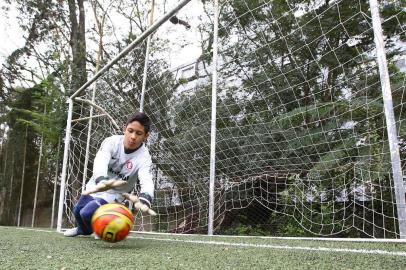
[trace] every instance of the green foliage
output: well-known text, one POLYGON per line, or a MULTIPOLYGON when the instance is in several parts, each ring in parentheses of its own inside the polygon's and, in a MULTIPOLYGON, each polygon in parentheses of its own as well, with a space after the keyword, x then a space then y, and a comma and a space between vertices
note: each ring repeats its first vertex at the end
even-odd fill
POLYGON ((40 136, 44 136, 45 139, 56 145, 64 127, 65 123, 64 121, 66 116, 66 107, 64 102, 65 98, 58 87, 53 76, 52 76, 38 84, 29 90, 28 90, 31 94, 31 107, 22 107, 17 103, 12 108, 12 114, 20 115, 15 120, 22 124, 31 126, 36 133, 40 136))
POLYGON ((274 211, 269 219, 269 223, 272 228, 271 236, 290 237, 294 236, 297 237, 307 237, 312 235, 311 233, 305 230, 298 220, 293 219, 295 217, 282 215, 275 212, 274 211))
POLYGON ((240 235, 259 236, 265 236, 269 235, 268 233, 259 226, 255 225, 248 225, 240 224, 239 226, 228 228, 223 231, 221 231, 221 234, 228 235, 240 235))
MULTIPOLYGON (((234 214, 232 214, 232 223, 226 226, 222 226, 217 233, 227 235, 272 236, 281 236, 279 237, 288 236, 290 237, 295 236, 297 237, 302 236, 310 236, 312 235, 309 231, 305 230, 298 220, 297 220, 292 216, 282 215, 278 213, 272 211, 268 218, 264 220, 259 224, 254 221, 247 213, 249 211, 233 210, 234 214)), ((251 208, 251 211, 256 211, 251 208)))
POLYGON ((40 166, 40 176, 41 182, 39 190, 39 194, 46 194, 42 196, 37 194, 39 199, 39 203, 48 201, 52 199, 51 193, 53 189, 53 181, 55 180, 54 169, 61 164, 58 163, 58 142, 61 138, 63 129, 65 122, 66 113, 64 101, 64 96, 60 89, 58 81, 51 75, 47 79, 36 85, 26 89, 22 88, 16 89, 12 94, 8 104, 9 108, 8 112, 2 116, 2 121, 9 129, 6 137, 2 144, 2 151, 0 152, 1 166, 4 174, 1 178, 0 187, 6 188, 12 196, 6 202, 6 207, 9 211, 5 211, 0 218, 7 224, 14 224, 12 216, 14 215, 13 211, 19 205, 18 202, 23 169, 25 172, 24 178, 25 186, 24 191, 23 209, 31 209, 33 200, 34 192, 30 187, 35 187, 37 175, 38 166, 40 166), (40 142, 42 142, 42 163, 38 165, 40 152, 40 142), (13 182, 9 181, 13 178, 13 182), (25 164, 24 168, 21 167, 25 164))

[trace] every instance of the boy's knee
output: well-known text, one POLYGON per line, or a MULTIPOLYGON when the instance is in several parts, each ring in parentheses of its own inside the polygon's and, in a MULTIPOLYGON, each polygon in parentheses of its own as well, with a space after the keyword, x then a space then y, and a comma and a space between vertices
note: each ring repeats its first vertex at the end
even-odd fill
POLYGON ((79 211, 80 217, 81 215, 82 220, 90 221, 93 214, 93 212, 87 211, 85 210, 87 209, 82 209, 79 211))
POLYGON ((80 212, 81 208, 76 205, 75 205, 73 209, 73 213, 75 216, 80 215, 80 212))

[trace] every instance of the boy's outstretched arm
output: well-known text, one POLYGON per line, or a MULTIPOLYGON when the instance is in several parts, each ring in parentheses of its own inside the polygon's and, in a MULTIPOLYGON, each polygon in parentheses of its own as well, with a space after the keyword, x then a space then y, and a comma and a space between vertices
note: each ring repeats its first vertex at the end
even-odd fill
POLYGON ((110 189, 123 186, 127 184, 127 182, 123 180, 119 179, 111 179, 107 180, 102 180, 96 184, 93 188, 86 190, 81 194, 84 195, 88 195, 93 193, 105 191, 110 189))
POLYGON ((146 204, 142 202, 138 196, 132 194, 126 193, 122 193, 123 197, 124 197, 134 203, 134 207, 137 209, 141 210, 142 212, 147 213, 153 216, 156 216, 157 214, 154 210, 150 209, 150 207, 146 204))

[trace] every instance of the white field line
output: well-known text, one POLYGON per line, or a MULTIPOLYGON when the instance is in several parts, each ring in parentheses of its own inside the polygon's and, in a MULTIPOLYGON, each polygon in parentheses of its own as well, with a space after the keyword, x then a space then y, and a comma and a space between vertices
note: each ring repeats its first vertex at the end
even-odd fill
POLYGON ((34 231, 43 232, 52 233, 56 233, 58 232, 54 229, 47 229, 49 230, 43 229, 30 228, 22 227, 7 227, 9 226, 3 228, 16 229, 23 230, 34 231))
POLYGON ((381 250, 355 249, 337 248, 315 247, 296 246, 280 245, 257 244, 241 243, 237 243, 218 241, 212 241, 190 240, 180 239, 162 238, 158 238, 138 236, 128 236, 128 238, 141 239, 157 241, 173 242, 188 243, 195 244, 199 244, 223 246, 245 247, 256 248, 276 249, 289 250, 297 250, 323 252, 330 252, 353 253, 367 254, 384 255, 399 256, 406 257, 406 252, 389 251, 381 250))
POLYGON ((232 235, 234 236, 228 235, 213 235, 211 236, 203 234, 181 234, 158 232, 134 231, 130 231, 135 234, 158 235, 171 236, 188 237, 193 236, 197 237, 218 238, 246 238, 261 239, 288 240, 293 241, 297 240, 314 241, 342 242, 360 242, 383 243, 406 243, 406 239, 390 239, 368 238, 333 238, 311 237, 283 237, 261 236, 252 236, 232 235))
MULTIPOLYGON (((297 246, 279 245, 260 244, 238 243, 219 241, 212 241, 190 240, 179 239, 165 238, 158 238, 139 236, 133 236, 129 235, 128 238, 137 239, 151 240, 155 241, 176 242, 196 244, 201 244, 223 246, 247 247, 256 248, 278 249, 287 250, 298 250, 322 252, 336 252, 347 253, 370 254, 382 255, 399 256, 406 257, 406 252, 390 251, 375 249, 371 250, 365 249, 356 249, 336 248, 314 247, 297 246)), ((4 227, 7 228, 14 228, 24 230, 28 230, 41 232, 54 233, 59 233, 54 230, 44 230, 31 228, 15 227, 4 227)))

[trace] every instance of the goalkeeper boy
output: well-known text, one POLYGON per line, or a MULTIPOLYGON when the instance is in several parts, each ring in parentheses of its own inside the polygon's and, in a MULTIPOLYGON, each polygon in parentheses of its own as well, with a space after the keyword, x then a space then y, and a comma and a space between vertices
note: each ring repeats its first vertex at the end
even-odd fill
POLYGON ((150 118, 145 114, 140 112, 136 112, 128 118, 124 128, 124 135, 114 135, 105 139, 102 143, 94 161, 93 174, 79 200, 73 210, 77 227, 65 231, 64 235, 70 237, 80 235, 88 235, 92 234, 91 219, 95 211, 103 204, 117 202, 123 202, 126 198, 134 202, 134 207, 150 214, 155 215, 154 211, 150 209, 154 193, 154 185, 151 172, 152 161, 148 150, 144 144, 149 135, 150 125, 150 118), (139 196, 129 194, 139 183, 140 191, 139 196))

